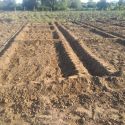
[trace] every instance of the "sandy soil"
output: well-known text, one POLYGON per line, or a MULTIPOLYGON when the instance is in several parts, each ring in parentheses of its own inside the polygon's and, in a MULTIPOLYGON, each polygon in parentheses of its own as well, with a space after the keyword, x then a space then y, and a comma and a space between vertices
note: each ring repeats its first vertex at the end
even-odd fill
POLYGON ((22 24, 21 22, 17 22, 13 20, 8 20, 10 19, 6 20, 8 19, 4 20, 6 19, 0 19, 0 48, 6 41, 6 40, 14 34, 22 24))
POLYGON ((125 46, 118 43, 117 44, 117 40, 112 38, 104 38, 101 36, 93 33, 87 29, 77 25, 70 23, 70 24, 66 25, 68 24, 64 25, 73 32, 79 39, 79 40, 83 40, 81 41, 86 44, 90 49, 91 47, 91 51, 100 58, 102 58, 106 61, 107 61, 113 65, 118 69, 123 69, 121 70, 125 71, 125 55, 124 57, 125 51, 125 46))
MULTIPOLYGON (((68 77, 62 77, 61 70, 59 64, 59 55, 56 51, 55 45, 56 41, 53 37, 52 32, 48 24, 28 24, 23 30, 16 38, 12 44, 7 50, 0 58, 0 85, 1 89, 0 94, 0 124, 5 125, 125 125, 125 93, 124 84, 125 82, 122 76, 116 78, 115 76, 107 76, 101 77, 93 76, 89 77, 86 75, 83 76, 79 75, 75 75, 68 77)), ((90 47, 94 53, 98 55, 102 58, 107 60, 110 62, 109 58, 114 59, 113 58, 114 48, 117 44, 109 44, 112 48, 108 59, 107 57, 108 55, 104 49, 105 46, 107 46, 108 42, 100 42, 101 38, 99 36, 97 43, 104 44, 104 47, 98 46, 98 44, 95 44, 99 51, 94 51, 95 48, 91 47, 92 42, 88 40, 86 44, 90 47), (105 54, 106 56, 102 56, 105 54)), ((77 32, 74 34, 80 38, 78 39, 88 39, 87 36, 91 35, 86 32, 84 33, 88 34, 85 38, 85 34, 81 34, 81 31, 76 28, 72 26, 71 30, 77 32)), ((120 51, 119 55, 122 51, 121 48, 124 49, 124 47, 118 44, 117 48, 119 47, 121 51, 120 51)), ((118 62, 113 65, 119 68, 118 62)), ((68 23, 67 27, 71 27, 68 23)), ((116 56, 118 52, 116 52, 114 56, 116 56)))

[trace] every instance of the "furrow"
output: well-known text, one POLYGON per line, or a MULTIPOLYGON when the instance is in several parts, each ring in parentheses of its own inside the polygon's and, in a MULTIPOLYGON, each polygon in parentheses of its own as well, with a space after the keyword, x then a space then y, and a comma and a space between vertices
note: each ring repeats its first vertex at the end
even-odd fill
POLYGON ((96 55, 95 55, 89 50, 87 46, 86 46, 82 43, 70 32, 63 26, 57 23, 56 24, 58 28, 64 36, 68 42, 72 49, 76 54, 79 59, 86 68, 91 75, 96 76, 100 76, 100 77, 108 75, 114 75, 118 72, 117 71, 113 66, 101 59, 96 57, 96 55))
POLYGON ((74 65, 75 68, 77 72, 77 74, 85 74, 89 76, 90 75, 87 70, 83 65, 82 63, 74 52, 72 48, 61 32, 59 30, 56 25, 54 25, 55 29, 56 30, 60 37, 60 41, 61 43, 60 44, 65 48, 60 51, 64 51, 65 49, 66 54, 67 54, 71 61, 74 65))

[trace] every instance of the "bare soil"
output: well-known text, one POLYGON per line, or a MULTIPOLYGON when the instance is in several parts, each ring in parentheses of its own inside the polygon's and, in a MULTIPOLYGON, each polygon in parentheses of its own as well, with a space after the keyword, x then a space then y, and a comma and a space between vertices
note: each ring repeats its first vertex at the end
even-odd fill
POLYGON ((125 70, 125 55, 124 57, 125 51, 125 46, 121 44, 119 44, 118 40, 114 38, 105 38, 100 35, 96 35, 87 29, 77 25, 71 23, 69 24, 64 25, 70 30, 78 37, 79 41, 80 41, 80 40, 90 48, 93 53, 100 58, 102 58, 106 61, 107 61, 111 64, 115 66, 116 69, 120 69, 122 68, 124 72, 125 70))
POLYGON ((29 23, 24 28, 14 40, 10 47, 8 48, 0 58, 0 89, 1 87, 0 96, 0 124, 5 125, 125 125, 125 88, 124 67, 125 57, 124 59, 125 46, 118 43, 113 39, 106 39, 101 36, 95 34, 86 29, 70 23, 64 25, 66 28, 62 30, 63 25, 56 23, 55 24, 29 23), (105 71, 109 71, 109 66, 114 73, 105 73, 105 71), (100 71, 104 72, 102 75, 100 71))
POLYGON ((14 34, 22 24, 21 22, 17 22, 12 20, 13 21, 9 21, 3 20, 1 18, 0 23, 0 48, 6 41, 6 40, 14 34))

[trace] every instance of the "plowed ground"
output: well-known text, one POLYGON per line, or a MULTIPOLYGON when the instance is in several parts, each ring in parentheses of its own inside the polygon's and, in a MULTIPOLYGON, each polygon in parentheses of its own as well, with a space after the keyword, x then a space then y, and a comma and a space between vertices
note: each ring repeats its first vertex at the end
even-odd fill
POLYGON ((102 58, 106 61, 107 61, 111 64, 115 66, 115 68, 119 69, 121 68, 124 72, 125 70, 125 55, 124 57, 125 51, 125 46, 121 44, 120 45, 117 41, 119 40, 112 38, 105 38, 97 34, 93 33, 87 29, 77 25, 71 23, 64 25, 70 30, 77 36, 79 40, 83 40, 81 41, 86 44, 90 49, 91 47, 91 51, 100 58, 102 58))
POLYGON ((80 75, 76 74, 68 77, 63 77, 62 70, 62 65, 66 65, 67 68, 69 64, 67 62, 69 59, 66 52, 65 47, 63 52, 57 51, 60 47, 57 50, 56 45, 61 40, 57 38, 56 41, 53 37, 53 32, 48 24, 28 24, 20 33, 14 40, 11 45, 0 58, 0 89, 1 87, 0 96, 0 119, 1 125, 85 125, 121 125, 125 124, 125 101, 124 78, 121 76, 118 77, 114 76, 105 76, 101 77, 93 76, 88 77, 88 74, 80 75), (60 63, 62 64, 60 68, 60 63), (66 55, 67 57, 63 57, 66 55))
POLYGON ((0 20, 0 47, 4 44, 8 37, 9 37, 17 31, 18 29, 22 24, 21 22, 17 22, 13 20, 9 20, 5 19, 7 20, 1 19, 0 20))

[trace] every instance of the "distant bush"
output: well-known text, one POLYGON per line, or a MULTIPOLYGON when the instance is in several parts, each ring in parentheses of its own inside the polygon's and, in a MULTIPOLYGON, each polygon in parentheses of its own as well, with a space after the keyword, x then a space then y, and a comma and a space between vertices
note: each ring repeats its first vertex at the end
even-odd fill
POLYGON ((97 8, 100 10, 106 10, 108 6, 108 2, 107 4, 106 0, 100 0, 97 4, 97 8))
POLYGON ((8 11, 13 10, 14 10, 16 6, 16 5, 15 1, 9 1, 3 0, 5 1, 0 1, 0 9, 3 10, 8 10, 6 11, 10 10, 8 11))

